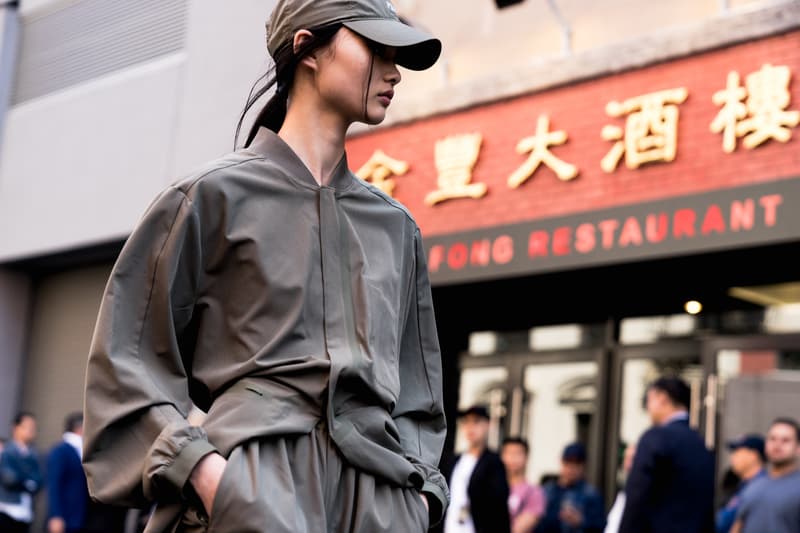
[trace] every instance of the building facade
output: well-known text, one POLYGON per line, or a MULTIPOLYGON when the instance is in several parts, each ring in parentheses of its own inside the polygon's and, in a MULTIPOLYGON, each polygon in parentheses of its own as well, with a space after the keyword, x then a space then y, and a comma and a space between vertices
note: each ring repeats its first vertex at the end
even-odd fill
MULTIPOLYGON (((352 169, 408 206, 424 233, 442 346, 451 451, 459 447, 455 409, 476 401, 491 405, 493 443, 506 435, 524 435, 532 442, 531 479, 554 473, 562 445, 580 439, 590 446, 590 477, 610 495, 615 488, 621 446, 634 441, 648 423, 640 405, 646 382, 664 372, 679 372, 693 385, 692 421, 712 449, 744 430, 762 430, 771 416, 790 413, 799 396, 800 334, 800 284, 795 267, 800 237, 800 1, 526 1, 502 10, 489 0, 396 1, 401 15, 443 37, 445 51, 438 66, 425 73, 406 73, 386 123, 376 128, 354 127, 347 149, 352 169)), ((100 296, 117 252, 152 197, 163 187, 234 146, 234 129, 251 84, 268 68, 262 23, 274 3, 263 0, 241 0, 236 3, 170 0, 25 0, 2 8, 0 103, 0 358, 0 428, 7 428, 16 409, 34 410, 42 424, 41 446, 56 441, 65 412, 81 407, 86 357, 100 296)))

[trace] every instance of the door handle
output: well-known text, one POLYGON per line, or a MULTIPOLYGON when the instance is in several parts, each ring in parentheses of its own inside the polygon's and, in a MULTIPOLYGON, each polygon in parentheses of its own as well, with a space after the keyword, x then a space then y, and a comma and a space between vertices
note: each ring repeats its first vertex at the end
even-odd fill
POLYGON ((707 378, 706 387, 706 395, 704 399, 705 412, 706 416, 705 421, 705 444, 708 449, 713 450, 716 446, 716 420, 717 408, 718 386, 718 377, 714 374, 709 374, 707 378))
POLYGON ((520 386, 516 386, 512 391, 510 415, 510 425, 509 430, 510 436, 515 437, 520 436, 522 431, 522 414, 523 392, 522 388, 520 386))
POLYGON ((700 398, 701 390, 701 382, 696 379, 691 379, 690 382, 691 399, 689 408, 689 418, 690 426, 695 429, 699 428, 702 402, 700 398))
POLYGON ((490 423, 488 439, 489 448, 498 449, 500 444, 501 421, 502 417, 507 413, 504 404, 504 391, 500 388, 489 391, 489 403, 490 423))

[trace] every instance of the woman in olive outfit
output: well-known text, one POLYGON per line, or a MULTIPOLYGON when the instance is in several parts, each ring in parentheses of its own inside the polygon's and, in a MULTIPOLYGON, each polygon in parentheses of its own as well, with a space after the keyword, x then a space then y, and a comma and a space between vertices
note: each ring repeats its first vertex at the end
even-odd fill
POLYGON ((268 49, 275 62, 275 77, 248 102, 247 109, 273 85, 274 93, 256 119, 243 147, 168 186, 151 204, 123 248, 106 287, 92 345, 86 381, 84 463, 92 496, 104 502, 142 507, 156 504, 146 531, 293 532, 421 532, 440 520, 448 500, 447 485, 437 467, 446 431, 443 409, 441 363, 425 257, 419 229, 406 208, 350 172, 344 149, 347 128, 354 122, 381 123, 401 77, 397 65, 418 71, 434 65, 441 51, 441 42, 401 21, 387 0, 279 0, 268 23, 268 49), (207 413, 202 423, 192 423, 189 414, 195 405, 207 413))

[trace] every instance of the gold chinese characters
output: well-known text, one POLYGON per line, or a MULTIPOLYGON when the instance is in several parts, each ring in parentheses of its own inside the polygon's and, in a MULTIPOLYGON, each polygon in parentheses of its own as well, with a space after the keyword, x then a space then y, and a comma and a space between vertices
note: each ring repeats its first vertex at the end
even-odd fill
POLYGON ((723 150, 728 153, 735 152, 738 137, 744 137, 742 145, 748 149, 753 149, 771 138, 784 143, 791 139, 791 128, 800 124, 800 111, 786 111, 790 101, 789 85, 791 73, 787 66, 773 66, 765 63, 759 71, 749 74, 746 79, 746 87, 740 86, 739 72, 733 71, 728 74, 726 89, 716 92, 713 96, 713 103, 722 107, 710 126, 712 133, 723 133, 723 150))
POLYGON ((380 150, 376 150, 368 161, 356 172, 356 176, 366 181, 370 182, 388 195, 392 197, 395 186, 395 180, 388 178, 393 175, 402 176, 409 170, 409 164, 390 157, 380 150))
MULTIPOLYGON (((711 100, 719 109, 709 126, 711 133, 722 135, 722 150, 727 153, 735 153, 739 138, 744 149, 753 149, 771 140, 786 143, 792 138, 792 129, 800 125, 800 111, 790 109, 791 95, 789 90, 792 74, 789 67, 764 64, 760 69, 747 75, 743 86, 739 72, 728 72, 725 88, 715 92, 711 100)), ((634 170, 651 163, 668 163, 675 160, 678 152, 680 107, 690 97, 687 87, 675 87, 608 102, 604 111, 611 118, 624 118, 624 124, 607 124, 600 130, 601 139, 614 143, 600 161, 600 168, 607 173, 615 173, 623 159, 627 169, 634 170)), ((480 158, 483 140, 480 132, 453 135, 437 140, 433 151, 436 173, 436 188, 425 195, 424 202, 431 207, 448 200, 467 198, 478 199, 488 194, 487 183, 473 182, 473 171, 480 158)), ((517 143, 515 152, 528 158, 506 178, 507 186, 513 189, 521 187, 543 166, 547 167, 562 181, 574 180, 580 173, 579 167, 561 159, 550 149, 568 143, 569 135, 565 129, 552 130, 549 114, 539 114, 534 134, 522 138, 517 143)), ((391 176, 404 176, 409 170, 409 163, 391 157, 379 149, 355 174, 392 196, 396 185, 391 176)))
POLYGON ((611 101, 606 107, 606 113, 613 117, 627 116, 624 130, 618 126, 606 125, 600 134, 605 141, 617 141, 601 163, 601 168, 608 173, 613 173, 624 153, 626 165, 629 169, 635 169, 645 163, 657 161, 669 162, 674 160, 677 152, 677 129, 679 113, 677 105, 684 102, 688 96, 688 90, 684 88, 675 88, 630 98, 622 102, 611 101))
POLYGON ((576 166, 562 161, 550 152, 549 147, 563 144, 567 141, 568 135, 564 130, 549 132, 549 116, 542 115, 538 118, 536 135, 524 138, 517 144, 517 152, 521 154, 530 152, 530 156, 527 161, 508 178, 508 185, 512 188, 517 188, 531 176, 542 163, 552 169, 560 179, 566 181, 575 178, 579 172, 576 166))
POLYGON ((460 198, 479 198, 485 195, 488 187, 482 183, 471 183, 472 177, 472 170, 476 163, 479 155, 482 142, 482 135, 478 133, 447 137, 436 142, 435 149, 435 158, 438 175, 437 182, 439 188, 427 194, 425 198, 425 203, 431 206, 446 200, 460 198))

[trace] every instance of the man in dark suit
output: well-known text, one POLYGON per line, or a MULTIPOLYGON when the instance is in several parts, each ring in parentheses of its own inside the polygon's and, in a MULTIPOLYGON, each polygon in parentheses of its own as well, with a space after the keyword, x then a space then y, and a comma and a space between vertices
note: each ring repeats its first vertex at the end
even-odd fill
POLYGON ((625 487, 626 502, 619 533, 705 533, 714 531, 714 455, 707 450, 700 435, 689 426, 690 389, 684 381, 676 377, 661 377, 648 387, 646 399, 647 410, 654 425, 639 439, 632 468, 625 487))
POLYGON ((64 425, 65 431, 60 442, 53 447, 48 455, 46 477, 48 510, 47 533, 121 533, 124 529, 126 509, 95 502, 90 499, 84 470, 81 462, 83 438, 83 416, 81 412, 75 412, 66 417, 64 425))
POLYGON ((482 406, 474 406, 459 413, 461 428, 467 444, 466 452, 456 456, 451 461, 444 461, 441 469, 449 484, 451 499, 446 515, 440 526, 445 533, 510 533, 510 523, 508 505, 509 489, 504 465, 498 454, 487 448, 490 417, 487 409, 482 406))
POLYGON ((82 532, 85 524, 86 512, 89 498, 86 479, 81 463, 83 423, 82 413, 75 413, 68 416, 65 421, 65 430, 62 441, 54 446, 48 455, 46 472, 48 511, 48 533, 73 533, 82 532))

